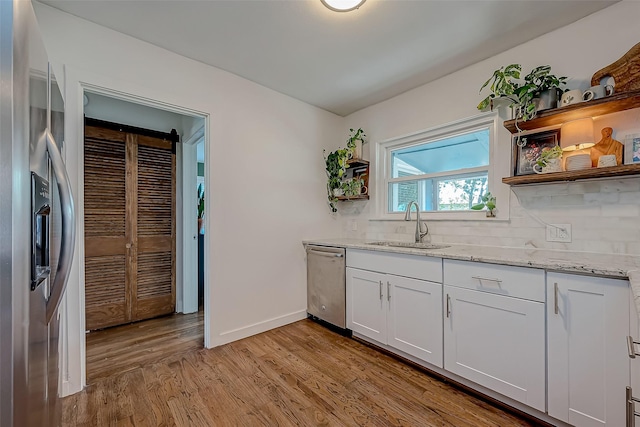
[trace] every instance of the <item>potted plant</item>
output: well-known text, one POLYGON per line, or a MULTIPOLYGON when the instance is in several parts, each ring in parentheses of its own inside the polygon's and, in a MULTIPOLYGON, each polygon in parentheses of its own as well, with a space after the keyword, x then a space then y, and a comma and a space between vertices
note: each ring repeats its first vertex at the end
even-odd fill
POLYGON ((491 83, 490 88, 492 92, 477 105, 478 110, 485 110, 489 107, 493 108, 494 101, 501 98, 506 100, 512 108, 517 107, 516 118, 525 121, 532 119, 538 111, 551 108, 555 108, 562 93, 561 86, 565 84, 567 77, 560 77, 550 74, 551 69, 549 65, 538 66, 525 76, 523 85, 513 79, 520 79, 521 64, 512 64, 494 71, 492 77, 484 83, 480 90, 481 91, 491 83))
POLYGON ((361 195, 364 184, 364 180, 360 178, 353 178, 344 182, 343 181, 344 191, 344 195, 348 197, 353 197, 361 195))
POLYGON ((505 67, 501 67, 493 72, 493 75, 484 83, 480 89, 480 93, 490 84, 489 88, 492 92, 477 105, 478 110, 483 111, 489 108, 493 111, 494 100, 503 98, 508 102, 510 107, 518 104, 518 99, 516 94, 519 84, 512 79, 520 79, 521 64, 511 64, 505 67))
POLYGON ((481 202, 471 207, 471 209, 476 210, 481 210, 485 208, 487 209, 486 217, 495 217, 494 211, 496 207, 496 197, 489 192, 488 192, 481 196, 481 202))
POLYGON ((197 189, 198 193, 197 209, 198 227, 198 234, 201 234, 204 224, 204 210, 205 204, 203 184, 199 184, 197 189))
POLYGON ((350 130, 350 135, 347 141, 347 148, 351 150, 352 158, 357 159, 362 159, 362 150, 363 146, 366 142, 366 136, 361 127, 356 130, 352 128, 350 130))
POLYGON ((538 111, 552 108, 556 108, 562 92, 561 86, 566 84, 567 77, 560 77, 550 74, 551 68, 549 65, 542 65, 535 68, 524 77, 525 83, 517 88, 515 92, 519 99, 520 109, 518 116, 524 121, 532 119, 538 111))
POLYGON ((327 155, 325 150, 325 160, 327 179, 327 192, 329 204, 332 212, 336 212, 337 208, 335 204, 339 198, 336 198, 344 193, 343 183, 342 180, 346 173, 346 168, 350 153, 350 149, 346 148, 333 151, 327 155))

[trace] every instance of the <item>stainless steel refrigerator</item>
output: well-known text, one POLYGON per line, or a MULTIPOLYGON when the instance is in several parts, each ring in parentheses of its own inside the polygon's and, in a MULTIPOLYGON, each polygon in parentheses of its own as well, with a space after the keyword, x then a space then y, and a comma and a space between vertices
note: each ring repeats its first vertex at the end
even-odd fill
POLYGON ((59 304, 64 293, 73 255, 75 240, 74 208, 70 185, 61 152, 64 135, 64 109, 62 96, 50 69, 31 3, 24 0, 0 0, 0 426, 55 426, 60 424, 59 392, 59 304))

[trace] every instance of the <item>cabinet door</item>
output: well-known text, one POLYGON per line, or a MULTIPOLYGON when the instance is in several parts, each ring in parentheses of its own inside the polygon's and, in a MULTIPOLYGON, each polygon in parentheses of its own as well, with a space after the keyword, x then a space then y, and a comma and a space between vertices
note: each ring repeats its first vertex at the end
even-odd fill
POLYGON ((627 281, 598 278, 558 273, 547 273, 548 377, 548 413, 553 417, 577 426, 625 426, 625 389, 629 379, 629 361, 625 339, 629 331, 629 287, 627 281))
POLYGON ((445 286, 445 315, 444 336, 445 348, 444 365, 445 369, 541 411, 545 411, 545 378, 544 303, 537 302, 449 286, 445 286))
MULTIPOLYGON (((630 384, 632 388, 632 393, 633 397, 638 398, 640 397, 640 355, 636 355, 636 353, 640 353, 640 344, 631 343, 630 353, 636 357, 631 358, 630 363, 631 376, 630 380, 630 384)), ((635 301, 630 291, 629 299, 630 301, 630 336, 632 341, 639 342, 640 340, 640 319, 635 301)), ((640 405, 636 404, 634 407, 636 412, 640 411, 640 405)), ((640 425, 640 417, 635 417, 636 424, 640 425)))
POLYGON ((355 332, 386 345, 387 330, 386 323, 387 300, 386 299, 385 276, 384 274, 351 268, 346 268, 347 308, 347 327, 355 332))
POLYGON ((442 367, 442 352, 443 348, 442 333, 442 284, 390 275, 387 275, 385 283, 389 310, 387 323, 388 329, 387 337, 389 345, 429 363, 442 367))

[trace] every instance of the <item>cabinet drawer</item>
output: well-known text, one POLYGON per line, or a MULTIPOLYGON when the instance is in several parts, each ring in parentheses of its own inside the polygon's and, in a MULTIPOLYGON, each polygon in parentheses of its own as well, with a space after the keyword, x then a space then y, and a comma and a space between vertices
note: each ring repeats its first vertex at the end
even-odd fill
POLYGON ((517 267, 483 263, 454 260, 444 259, 444 284, 470 289, 541 302, 545 302, 545 275, 544 270, 522 267, 517 267))
POLYGON ((346 260, 348 268, 349 267, 372 271, 435 282, 442 283, 442 258, 413 255, 408 255, 361 250, 347 249, 346 260))

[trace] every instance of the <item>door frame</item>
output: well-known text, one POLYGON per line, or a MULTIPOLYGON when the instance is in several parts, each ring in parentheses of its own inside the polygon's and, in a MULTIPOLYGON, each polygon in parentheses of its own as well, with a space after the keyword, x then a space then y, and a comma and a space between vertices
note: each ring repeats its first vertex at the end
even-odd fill
MULTIPOLYGON (((60 392, 62 397, 81 391, 86 385, 86 351, 84 289, 84 210, 84 115, 83 96, 86 91, 187 116, 204 119, 205 182, 209 183, 210 132, 210 115, 203 108, 178 106, 185 103, 184 97, 177 101, 174 95, 169 97, 173 102, 157 100, 164 95, 150 92, 149 88, 141 87, 115 78, 55 64, 60 67, 59 74, 65 76, 64 88, 65 98, 65 139, 67 143, 66 162, 71 182, 75 192, 75 208, 77 217, 76 252, 75 261, 71 267, 68 290, 61 307, 60 357, 61 363, 60 392)), ((211 317, 209 264, 205 262, 204 305, 204 347, 210 348, 212 340, 210 322, 211 317)), ((210 211, 211 197, 207 197, 204 209, 210 211)), ((205 239, 205 256, 210 250, 209 241, 205 239)), ((210 220, 205 217, 205 228, 211 230, 210 220)), ((176 219, 177 226, 181 223, 176 219)))
MULTIPOLYGON (((176 234, 176 242, 181 242, 182 253, 177 252, 176 257, 182 256, 181 273, 177 271, 176 275, 182 283, 176 285, 176 291, 180 291, 179 306, 177 300, 176 311, 184 313, 193 313, 198 311, 198 245, 197 212, 194 208, 197 204, 196 190, 197 186, 197 172, 198 166, 196 149, 201 140, 205 145, 205 130, 203 125, 192 133, 190 137, 180 143, 181 157, 177 159, 181 166, 181 176, 182 202, 181 216, 182 228, 181 239, 176 234)), ((205 185, 205 196, 207 190, 205 185)))

